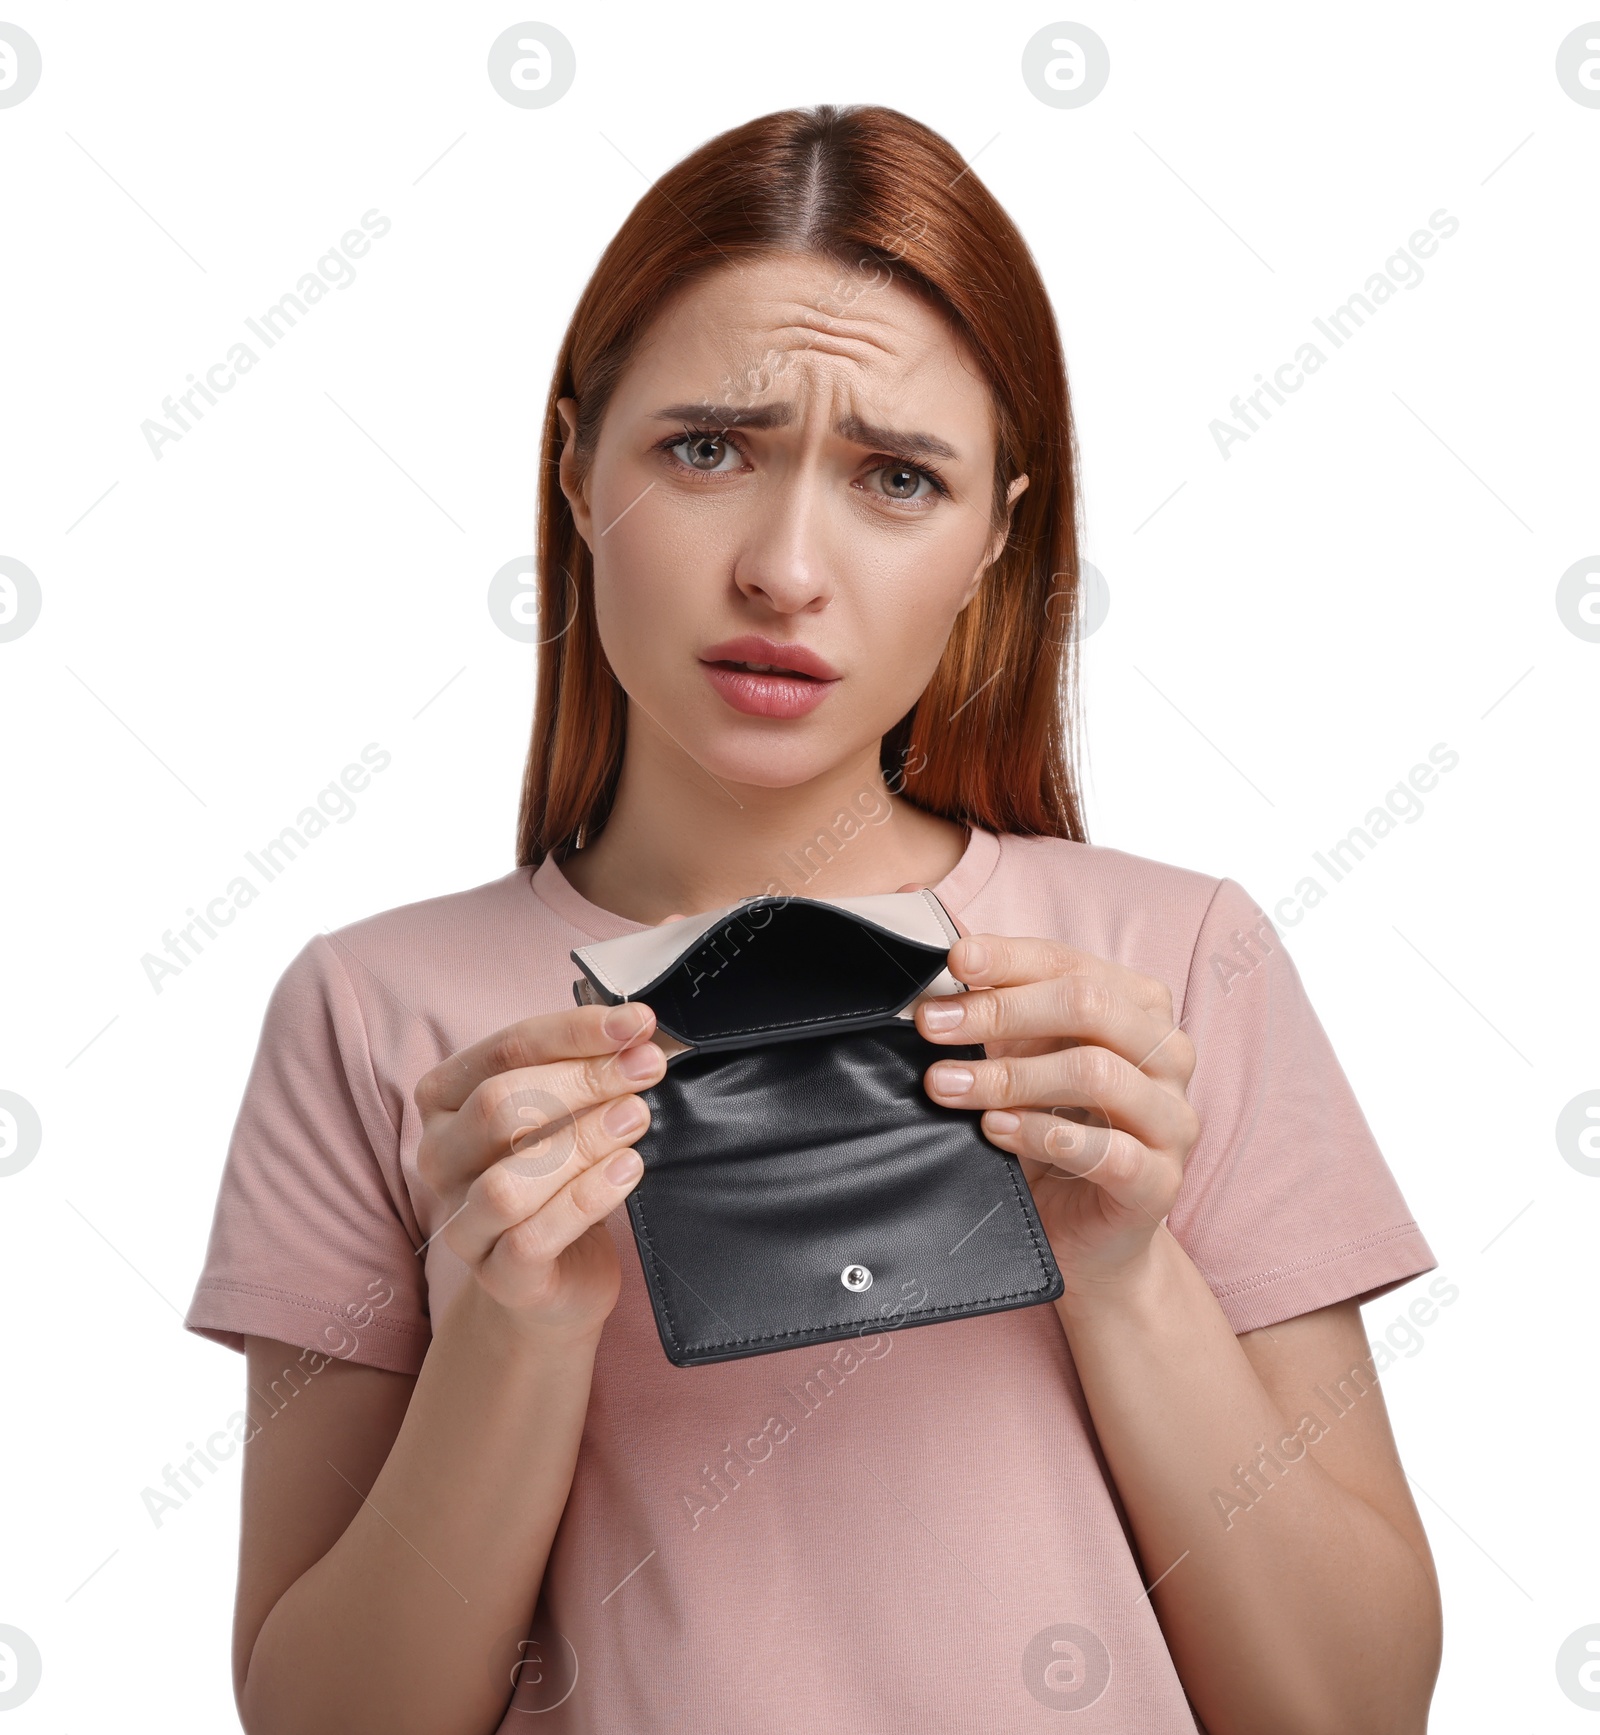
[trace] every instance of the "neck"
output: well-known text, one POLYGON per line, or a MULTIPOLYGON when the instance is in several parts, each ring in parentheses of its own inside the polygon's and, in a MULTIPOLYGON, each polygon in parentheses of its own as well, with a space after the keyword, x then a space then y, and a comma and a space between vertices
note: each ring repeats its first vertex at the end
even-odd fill
POLYGON ((560 864, 565 878, 589 901, 629 920, 649 923, 717 908, 751 895, 852 896, 895 891, 905 884, 934 885, 954 867, 967 845, 965 828, 922 810, 890 790, 881 771, 876 744, 805 783, 779 788, 718 780, 634 708, 630 707, 627 745, 615 801, 601 831, 560 864))

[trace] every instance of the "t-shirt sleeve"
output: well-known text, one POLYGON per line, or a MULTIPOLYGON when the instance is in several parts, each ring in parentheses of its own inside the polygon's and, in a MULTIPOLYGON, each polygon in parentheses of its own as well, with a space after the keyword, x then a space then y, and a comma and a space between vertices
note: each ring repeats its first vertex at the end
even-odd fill
POLYGON ((399 1160, 400 1138, 378 1085, 359 999, 333 945, 319 933, 289 963, 272 991, 224 1164, 204 1264, 185 1322, 186 1329, 242 1352, 246 1333, 270 1337, 327 1355, 408 1374, 419 1371, 430 1337, 420 1240, 399 1160))
POLYGON ((1282 940, 1248 891, 1230 879, 1221 880, 1199 928, 1179 1017, 1198 1055, 1187 1095, 1201 1122, 1167 1226, 1205 1277, 1237 1334, 1353 1297, 1367 1302, 1438 1266, 1377 1143, 1282 940))

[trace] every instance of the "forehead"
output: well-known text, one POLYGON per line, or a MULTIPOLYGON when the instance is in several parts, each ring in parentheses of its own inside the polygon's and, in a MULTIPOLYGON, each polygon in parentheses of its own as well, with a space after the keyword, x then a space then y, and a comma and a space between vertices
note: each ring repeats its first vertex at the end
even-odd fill
POLYGON ((961 336, 944 313, 871 261, 843 264, 808 254, 787 254, 715 268, 674 295, 649 328, 618 391, 635 407, 649 409, 644 400, 752 403, 829 396, 862 411, 920 411, 920 426, 938 418, 964 449, 994 429, 989 389, 961 336))

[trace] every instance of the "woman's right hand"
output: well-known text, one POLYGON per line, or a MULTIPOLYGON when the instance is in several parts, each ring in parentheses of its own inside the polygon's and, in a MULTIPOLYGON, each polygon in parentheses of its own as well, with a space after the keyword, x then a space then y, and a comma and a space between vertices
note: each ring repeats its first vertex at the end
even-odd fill
POLYGON ((444 1240, 473 1270, 477 1283, 515 1324, 544 1336, 597 1337, 620 1294, 620 1262, 604 1220, 636 1184, 643 1165, 631 1146, 649 1124, 649 1111, 638 1094, 663 1076, 666 1056, 653 1040, 654 1013, 640 1002, 586 1006, 521 1020, 449 1057, 420 1078, 413 1094, 424 1125, 417 1163, 422 1177, 445 1204, 444 1240))

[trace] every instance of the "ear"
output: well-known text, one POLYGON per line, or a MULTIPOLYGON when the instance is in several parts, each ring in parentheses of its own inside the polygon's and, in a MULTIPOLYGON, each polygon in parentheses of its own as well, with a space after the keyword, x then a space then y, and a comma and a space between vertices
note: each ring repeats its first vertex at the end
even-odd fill
POLYGON ((579 402, 571 397, 557 400, 556 408, 562 424, 563 435, 558 467, 558 475, 561 488, 568 501, 577 529, 592 551, 593 544, 591 512, 579 478, 575 442, 579 402))
POLYGON ((988 546, 985 555, 961 601, 960 607, 964 609, 976 594, 985 574, 1002 552, 1009 534, 1013 507, 1017 499, 1029 484, 1029 477, 1023 473, 1010 483, 1007 490, 1005 521, 995 533, 988 546))

